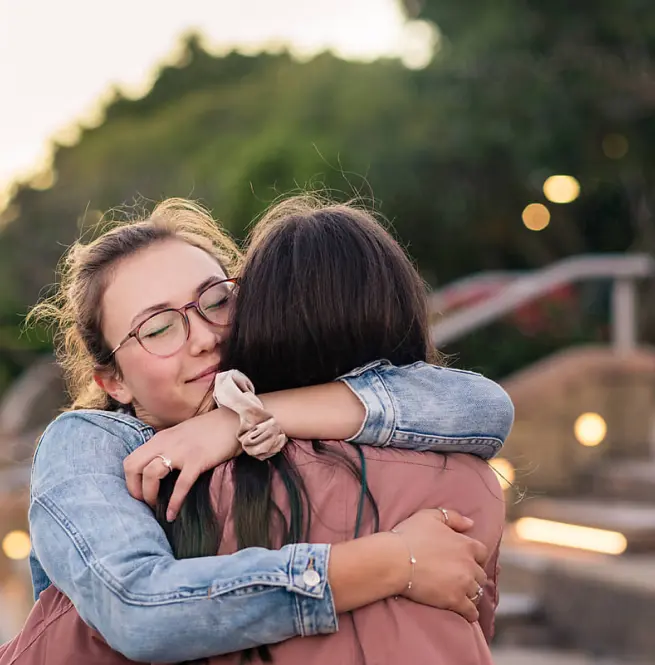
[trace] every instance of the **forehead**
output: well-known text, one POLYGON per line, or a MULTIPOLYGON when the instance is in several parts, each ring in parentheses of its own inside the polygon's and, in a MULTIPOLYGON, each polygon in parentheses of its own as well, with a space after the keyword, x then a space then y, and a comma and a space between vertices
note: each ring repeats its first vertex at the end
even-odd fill
POLYGON ((203 250, 179 240, 167 240, 155 244, 119 262, 112 272, 103 299, 104 319, 108 325, 111 320, 121 323, 129 322, 133 317, 144 309, 160 303, 167 303, 175 307, 179 307, 196 298, 196 289, 204 281, 212 276, 227 277, 216 259, 203 250))

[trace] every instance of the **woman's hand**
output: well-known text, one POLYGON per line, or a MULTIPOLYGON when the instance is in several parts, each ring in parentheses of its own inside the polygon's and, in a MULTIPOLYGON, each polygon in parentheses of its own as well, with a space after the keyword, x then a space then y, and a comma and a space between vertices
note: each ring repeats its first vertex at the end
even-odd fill
POLYGON ((240 419, 229 409, 219 409, 193 418, 173 427, 159 432, 125 459, 124 466, 128 490, 133 497, 155 507, 161 481, 173 469, 181 470, 167 509, 167 521, 174 521, 190 489, 201 474, 233 458, 241 452, 241 446, 235 436, 240 419), (162 458, 170 461, 170 469, 162 458))
POLYGON ((462 534, 473 525, 473 521, 452 510, 447 511, 447 524, 444 510, 421 510, 397 526, 392 534, 404 550, 407 562, 405 583, 400 595, 420 603, 457 612, 471 622, 477 620, 479 616, 475 602, 480 587, 484 588, 487 578, 483 567, 488 559, 488 549, 481 543, 462 534), (410 552, 416 561, 413 565, 409 562, 410 552), (407 588, 411 579, 411 588, 407 588))
POLYGON ((237 434, 237 438, 247 454, 260 460, 266 460, 279 452, 286 445, 288 438, 272 415, 264 409, 262 402, 255 393, 253 384, 247 376, 237 370, 230 370, 216 374, 214 386, 214 399, 217 405, 229 408, 239 416, 239 428, 237 434))

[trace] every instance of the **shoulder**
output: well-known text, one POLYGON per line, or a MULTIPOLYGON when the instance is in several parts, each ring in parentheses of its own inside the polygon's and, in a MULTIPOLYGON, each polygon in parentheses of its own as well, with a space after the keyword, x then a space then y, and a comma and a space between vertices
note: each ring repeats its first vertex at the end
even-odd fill
POLYGON ((453 387, 462 392, 469 390, 477 395, 486 393, 493 396, 501 396, 511 407, 511 399, 499 384, 477 372, 436 365, 423 361, 418 361, 409 365, 399 366, 393 365, 387 360, 378 360, 365 365, 339 377, 340 381, 348 381, 376 376, 386 382, 390 380, 402 379, 402 383, 397 384, 411 389, 412 385, 425 386, 433 390, 440 390, 447 391, 453 387))
POLYGON ((63 413, 50 423, 38 442, 33 463, 32 483, 38 485, 40 479, 58 477, 62 480, 80 474, 101 472, 114 467, 122 469, 122 462, 124 458, 145 442, 154 434, 154 430, 140 420, 126 414, 94 410, 77 410, 63 413))
POLYGON ((44 434, 51 430, 66 427, 100 428, 112 433, 135 432, 141 433, 152 432, 153 428, 137 418, 126 413, 91 409, 78 409, 64 412, 51 422, 44 434))
POLYGON ((53 440, 77 438, 81 436, 95 438, 109 437, 115 439, 124 439, 128 444, 135 440, 143 442, 154 434, 154 430, 148 425, 131 415, 115 412, 85 409, 63 412, 48 425, 41 438, 39 447, 53 440))
POLYGON ((384 360, 373 363, 362 370, 372 370, 384 377, 407 376, 418 380, 422 379, 432 381, 437 380, 445 385, 452 384, 463 386, 482 386, 494 391, 506 392, 496 382, 477 372, 439 365, 435 365, 424 361, 418 361, 409 365, 399 366, 392 365, 389 361, 384 360))

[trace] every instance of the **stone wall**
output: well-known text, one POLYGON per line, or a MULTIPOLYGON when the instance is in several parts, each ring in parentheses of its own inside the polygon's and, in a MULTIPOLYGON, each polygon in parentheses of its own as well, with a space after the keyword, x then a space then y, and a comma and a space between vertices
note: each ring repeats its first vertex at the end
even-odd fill
POLYGON ((515 425, 502 453, 516 468, 516 485, 532 494, 575 494, 582 489, 588 477, 601 465, 614 459, 647 458, 652 454, 655 419, 655 350, 644 347, 627 354, 619 354, 606 347, 579 347, 556 354, 508 378, 502 384, 513 399, 516 410, 515 425), (607 436, 597 447, 580 446, 574 434, 574 422, 584 412, 598 413, 607 423, 607 436))

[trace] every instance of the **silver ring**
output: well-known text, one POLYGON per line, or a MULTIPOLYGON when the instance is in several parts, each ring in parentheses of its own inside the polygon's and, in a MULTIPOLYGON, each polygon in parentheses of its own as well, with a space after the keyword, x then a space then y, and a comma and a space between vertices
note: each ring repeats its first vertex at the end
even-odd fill
POLYGON ((166 466, 169 472, 169 473, 173 471, 172 461, 164 456, 160 454, 155 456, 160 459, 161 459, 162 463, 166 466))
POLYGON ((439 507, 438 510, 441 511, 444 517, 444 523, 447 525, 449 521, 449 516, 447 511, 445 508, 439 507))

